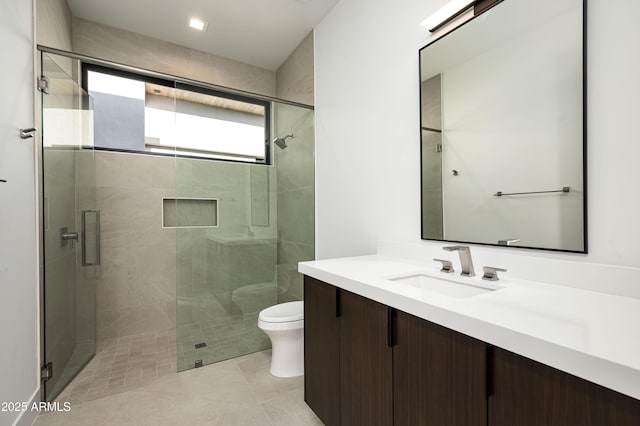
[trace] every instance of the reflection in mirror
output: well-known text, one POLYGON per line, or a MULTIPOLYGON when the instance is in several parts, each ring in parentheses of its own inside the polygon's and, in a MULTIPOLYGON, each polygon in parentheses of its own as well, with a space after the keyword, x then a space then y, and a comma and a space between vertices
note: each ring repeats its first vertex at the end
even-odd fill
POLYGON ((420 50, 421 91, 422 238, 427 239, 581 252, 586 252, 583 103, 583 0, 507 0, 420 50))

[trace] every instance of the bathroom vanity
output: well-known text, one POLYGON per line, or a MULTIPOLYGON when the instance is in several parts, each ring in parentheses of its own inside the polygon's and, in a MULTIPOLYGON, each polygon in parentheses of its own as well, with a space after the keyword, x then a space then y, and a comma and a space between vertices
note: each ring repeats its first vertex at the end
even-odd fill
POLYGON ((305 280, 305 401, 326 425, 494 425, 498 426, 559 425, 640 426, 640 347, 635 329, 640 320, 640 300, 570 288, 505 278, 489 284, 478 277, 467 278, 445 273, 415 263, 380 255, 300 263, 305 280), (474 290, 447 294, 441 286, 468 286, 474 290), (423 276, 422 282, 410 277, 423 276))

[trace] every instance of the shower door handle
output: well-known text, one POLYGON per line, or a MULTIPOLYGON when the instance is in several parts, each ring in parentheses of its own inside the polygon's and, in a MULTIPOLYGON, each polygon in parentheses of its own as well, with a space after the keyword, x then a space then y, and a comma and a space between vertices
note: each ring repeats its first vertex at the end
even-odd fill
POLYGON ((82 210, 81 213, 82 251, 82 266, 96 266, 100 265, 101 258, 100 247, 100 210, 82 210), (88 261, 87 257, 87 214, 91 214, 90 213, 95 215, 94 231, 93 245, 94 251, 94 257, 93 261, 88 261))
POLYGON ((74 247, 74 241, 78 242, 78 233, 76 232, 70 232, 68 231, 68 227, 64 227, 60 229, 60 234, 61 242, 62 246, 65 246, 68 241, 72 250, 74 247))

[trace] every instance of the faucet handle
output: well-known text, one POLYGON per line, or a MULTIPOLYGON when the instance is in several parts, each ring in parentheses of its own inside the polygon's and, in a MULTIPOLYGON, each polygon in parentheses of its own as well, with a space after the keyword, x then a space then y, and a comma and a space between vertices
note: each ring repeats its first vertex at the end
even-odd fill
POLYGON ((487 266, 483 266, 483 275, 482 279, 484 280, 493 281, 499 281, 498 272, 507 272, 507 270, 503 268, 499 268, 487 266))
POLYGON ((451 261, 442 259, 436 259, 434 258, 433 260, 441 263, 443 267, 439 270, 442 272, 447 273, 451 273, 455 272, 451 261))

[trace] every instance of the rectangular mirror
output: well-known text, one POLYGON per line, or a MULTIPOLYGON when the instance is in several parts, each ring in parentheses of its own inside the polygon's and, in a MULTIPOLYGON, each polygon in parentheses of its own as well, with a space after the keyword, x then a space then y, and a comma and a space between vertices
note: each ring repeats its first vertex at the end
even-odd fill
POLYGON ((585 17, 583 0, 505 0, 488 11, 479 15, 447 34, 440 37, 420 50, 421 108, 422 239, 509 246, 587 253, 586 226, 585 113, 584 86, 584 33, 585 17))

